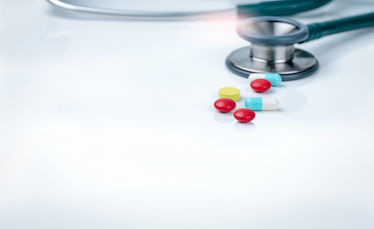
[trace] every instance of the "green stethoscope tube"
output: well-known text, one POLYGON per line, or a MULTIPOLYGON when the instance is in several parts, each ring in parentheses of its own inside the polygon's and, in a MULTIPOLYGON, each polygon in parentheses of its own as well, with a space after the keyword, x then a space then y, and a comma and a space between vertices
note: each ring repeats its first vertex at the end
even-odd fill
POLYGON ((238 15, 241 17, 262 16, 283 16, 292 15, 303 12, 309 11, 323 6, 331 2, 333 0, 283 0, 281 1, 273 1, 263 2, 256 4, 246 4, 238 5, 237 8, 238 15))
POLYGON ((374 26, 374 13, 368 13, 366 14, 358 15, 356 16, 338 19, 325 22, 315 23, 307 25, 309 31, 309 35, 307 39, 302 42, 307 42, 313 40, 318 39, 325 36, 334 34, 347 31, 359 29, 367 27, 374 26))

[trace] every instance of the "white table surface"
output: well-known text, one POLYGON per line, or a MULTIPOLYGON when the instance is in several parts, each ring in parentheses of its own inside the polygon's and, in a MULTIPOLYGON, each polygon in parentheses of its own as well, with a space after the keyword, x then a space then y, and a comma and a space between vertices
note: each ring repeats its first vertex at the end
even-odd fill
MULTIPOLYGON (((238 86, 244 96, 252 94, 245 80, 232 74, 223 63, 232 50, 248 44, 235 34, 235 20, 215 19, 179 22, 136 22, 105 18, 98 19, 57 11, 43 0, 1 0, 0 11, 0 229, 82 229, 87 228, 128 229, 245 229, 370 229, 374 228, 374 29, 362 30, 329 37, 300 46, 314 54, 320 61, 320 71, 307 79, 286 83, 266 94, 280 99, 281 110, 277 112, 259 112, 252 124, 238 124, 230 114, 220 114, 212 108, 219 88, 225 86, 238 86)), ((294 17, 304 22, 315 21, 374 10, 374 4, 369 1, 351 1, 345 0, 316 11, 294 17)), ((244 106, 242 98, 237 107, 244 106)))

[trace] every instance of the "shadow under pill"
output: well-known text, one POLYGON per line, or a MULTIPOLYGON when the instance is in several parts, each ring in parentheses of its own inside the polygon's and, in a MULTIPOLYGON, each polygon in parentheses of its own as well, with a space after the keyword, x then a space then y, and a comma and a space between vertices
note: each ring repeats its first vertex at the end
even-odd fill
POLYGON ((233 127, 236 131, 245 132, 251 132, 255 130, 256 126, 254 123, 250 122, 249 123, 245 123, 235 122, 233 126, 233 127))
POLYGON ((222 123, 232 123, 234 119, 233 114, 232 112, 224 113, 218 112, 220 111, 215 111, 214 116, 214 118, 217 122, 222 123))

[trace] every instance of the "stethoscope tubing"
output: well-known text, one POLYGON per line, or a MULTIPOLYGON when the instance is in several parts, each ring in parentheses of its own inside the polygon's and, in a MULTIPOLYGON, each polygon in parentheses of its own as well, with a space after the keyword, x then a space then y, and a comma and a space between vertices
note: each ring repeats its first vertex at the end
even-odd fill
MULTIPOLYGON (((78 12, 107 15, 118 16, 131 19, 148 20, 146 19, 165 20, 180 20, 219 14, 231 13, 236 11, 239 16, 245 16, 268 15, 277 16, 290 15, 318 8, 327 4, 333 0, 308 0, 303 1, 293 0, 274 1, 262 2, 255 4, 246 4, 238 5, 234 8, 221 9, 208 11, 143 11, 119 9, 100 8, 94 7, 76 5, 71 3, 64 2, 63 0, 46 0, 50 3, 60 8, 78 12)), ((295 43, 301 43, 313 40, 329 35, 351 30, 374 26, 374 12, 355 16, 328 21, 310 24, 307 27, 309 34, 305 40, 301 41, 295 41, 295 43)))
POLYGON ((175 20, 188 19, 198 17, 202 17, 219 14, 236 12, 239 17, 251 17, 259 15, 267 15, 280 16, 291 15, 315 9, 327 4, 333 0, 306 0, 302 1, 296 0, 270 1, 262 2, 254 4, 240 4, 235 7, 230 8, 205 11, 144 11, 120 9, 114 9, 94 7, 84 6, 66 2, 62 0, 46 0, 51 4, 60 8, 72 11, 86 13, 107 15, 114 16, 119 16, 125 18, 144 20, 144 19, 175 20))
POLYGON ((47 0, 49 3, 62 9, 78 12, 85 13, 106 15, 113 16, 119 16, 124 18, 135 19, 161 19, 174 20, 187 19, 197 17, 208 16, 214 14, 226 13, 235 12, 235 8, 220 9, 216 10, 208 11, 185 11, 187 12, 179 11, 140 11, 136 10, 116 9, 103 8, 83 6, 73 4, 64 2, 60 0, 47 0))
POLYGON ((374 26, 374 12, 364 14, 332 20, 324 22, 314 23, 307 25, 309 33, 309 35, 307 39, 302 42, 306 42, 321 38, 322 37, 343 32, 348 31, 369 27, 374 26))

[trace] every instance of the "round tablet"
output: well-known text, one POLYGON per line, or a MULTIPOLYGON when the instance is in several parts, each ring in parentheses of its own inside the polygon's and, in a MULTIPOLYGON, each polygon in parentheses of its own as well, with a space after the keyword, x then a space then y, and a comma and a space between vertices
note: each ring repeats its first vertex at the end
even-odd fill
POLYGON ((235 101, 238 101, 240 98, 240 90, 236 88, 232 87, 224 87, 219 90, 219 97, 222 98, 227 98, 231 99, 235 101))
POLYGON ((246 123, 252 121, 255 117, 256 116, 254 111, 251 110, 246 108, 242 108, 240 109, 239 109, 234 112, 234 116, 238 121, 242 123, 246 123))
POLYGON ((253 81, 250 84, 251 88, 255 91, 259 93, 262 93, 270 89, 271 88, 271 84, 270 81, 269 81, 265 79, 257 79, 253 81))
POLYGON ((222 98, 217 100, 216 100, 214 104, 215 108, 219 111, 223 113, 229 112, 236 108, 236 103, 231 99, 226 98, 222 98))

